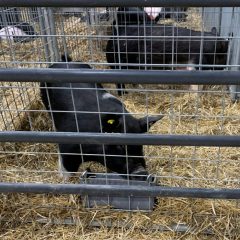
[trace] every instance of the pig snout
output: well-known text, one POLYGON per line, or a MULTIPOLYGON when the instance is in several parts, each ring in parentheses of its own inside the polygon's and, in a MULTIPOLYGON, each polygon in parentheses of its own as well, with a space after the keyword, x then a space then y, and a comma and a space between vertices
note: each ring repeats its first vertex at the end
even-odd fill
POLYGON ((147 176, 149 175, 148 171, 142 166, 140 166, 133 171, 131 173, 130 179, 132 180, 145 181, 147 180, 147 176))

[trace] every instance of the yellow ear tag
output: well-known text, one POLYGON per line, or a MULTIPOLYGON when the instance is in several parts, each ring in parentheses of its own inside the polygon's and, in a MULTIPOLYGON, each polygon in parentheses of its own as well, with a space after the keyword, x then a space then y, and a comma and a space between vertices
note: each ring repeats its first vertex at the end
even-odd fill
POLYGON ((112 125, 115 121, 114 119, 109 119, 107 122, 107 123, 112 125))

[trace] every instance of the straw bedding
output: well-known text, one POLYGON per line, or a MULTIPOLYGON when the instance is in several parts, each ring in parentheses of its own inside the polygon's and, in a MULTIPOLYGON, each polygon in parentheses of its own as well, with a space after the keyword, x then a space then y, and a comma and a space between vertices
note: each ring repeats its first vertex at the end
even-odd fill
MULTIPOLYGON (((234 201, 192 199, 160 198, 158 205, 152 213, 128 213, 112 211, 108 209, 87 210, 82 207, 77 196, 72 196, 21 194, 1 194, 0 201, 0 235, 1 239, 78 239, 239 239, 240 232, 239 219, 240 214, 239 205, 234 201), (184 224, 190 227, 186 233, 176 233, 170 229, 172 224, 184 224), (170 230, 166 232, 162 232, 155 229, 160 225, 170 230), (99 227, 89 227, 94 223, 99 223, 99 227), (67 225, 62 224, 65 219, 67 225)), ((146 101, 148 105, 148 113, 161 113, 165 115, 162 121, 155 124, 150 132, 154 134, 225 134, 240 135, 240 123, 239 119, 240 105, 231 102, 225 88, 213 86, 207 87, 205 93, 197 97, 182 87, 174 86, 170 89, 166 86, 156 86, 148 85, 143 87, 151 90, 158 89, 158 92, 150 92, 146 95, 143 91, 131 92, 122 98, 128 110, 133 113, 146 114, 146 101)), ((149 172, 159 175, 159 183, 168 186, 219 188, 239 188, 239 182, 233 180, 239 179, 239 164, 240 154, 237 148, 179 147, 145 146, 144 148, 149 172)), ((0 181, 8 182, 38 182, 61 183, 57 170, 57 146, 53 144, 6 143, 1 145, 0 166, 0 181)), ((105 62, 105 54, 98 49, 103 47, 92 42, 90 48, 87 40, 73 37, 67 41, 73 59, 92 62, 105 62), (90 55, 91 51, 97 54, 90 55)), ((46 112, 33 112, 29 111, 22 114, 15 122, 14 129, 20 130, 51 131, 53 126, 46 112)), ((25 106, 21 106, 21 101, 15 103, 10 106, 5 102, 10 102, 14 95, 19 94, 18 89, 8 89, 2 92, 1 108, 40 110, 44 108, 40 100, 38 89, 29 85, 25 85, 31 101, 25 102, 25 106)), ((76 18, 72 17, 65 22, 65 33, 70 34, 95 34, 94 29, 89 29, 76 18), (74 21, 77 23, 73 29, 70 24, 74 21)), ((181 25, 198 29, 202 24, 196 11, 191 10, 188 21, 181 25), (193 27, 193 18, 196 23, 193 27)), ((87 166, 96 171, 105 171, 100 165, 90 163, 81 166, 82 172, 87 166)), ((109 83, 106 87, 115 88, 109 83)), ((72 182, 78 182, 76 177, 72 182)))

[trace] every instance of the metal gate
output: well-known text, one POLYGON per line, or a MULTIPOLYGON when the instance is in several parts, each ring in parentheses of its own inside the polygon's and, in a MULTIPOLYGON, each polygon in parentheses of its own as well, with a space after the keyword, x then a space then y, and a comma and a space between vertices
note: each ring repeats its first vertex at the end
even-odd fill
POLYGON ((8 0, 7 10, 4 1, 0 1, 1 15, 4 23, 2 27, 18 27, 23 20, 34 28, 35 32, 28 41, 24 41, 26 35, 15 38, 17 33, 12 35, 7 31, 0 43, 0 81, 1 131, 0 188, 3 198, 1 203, 3 211, 2 221, 7 223, 12 221, 45 223, 86 225, 111 227, 115 226, 133 229, 171 230, 175 232, 199 233, 231 238, 239 235, 239 210, 240 130, 239 103, 231 101, 237 99, 239 82, 239 60, 238 17, 240 13, 240 5, 234 1, 208 1, 203 3, 199 1, 96 1, 24 1, 8 0), (68 180, 59 177, 58 162, 68 155, 68 160, 78 159, 80 167, 68 180), (52 100, 55 95, 62 103, 71 97, 71 110, 58 107, 52 100), (143 7, 159 7, 163 7, 154 14, 160 18, 155 22, 143 7), (123 220, 134 210, 150 211, 127 222, 123 220), (78 150, 65 152, 60 145, 77 146, 78 150), (106 210, 106 205, 114 205, 118 210, 125 209, 128 213, 106 210), (14 22, 8 20, 11 8, 13 16, 17 10, 19 19, 14 22), (136 127, 145 117, 146 124, 143 132, 136 127), (120 157, 126 162, 115 167, 114 160, 120 157), (71 68, 72 64, 88 64, 83 69, 71 68), (140 168, 145 174, 140 174, 137 158, 146 161, 140 168), (74 119, 74 128, 69 128, 68 116, 74 119), (80 93, 85 96, 81 104, 76 100, 80 93), (45 90, 49 105, 44 104, 43 95, 45 90), (127 23, 133 13, 136 17, 133 23, 127 23), (126 6, 138 6, 137 10, 127 10, 126 6), (172 7, 189 7, 179 11, 172 7), (103 201, 104 208, 96 206, 103 201), (70 91, 61 97, 62 91, 70 91), (84 102, 84 107, 79 107, 84 102))

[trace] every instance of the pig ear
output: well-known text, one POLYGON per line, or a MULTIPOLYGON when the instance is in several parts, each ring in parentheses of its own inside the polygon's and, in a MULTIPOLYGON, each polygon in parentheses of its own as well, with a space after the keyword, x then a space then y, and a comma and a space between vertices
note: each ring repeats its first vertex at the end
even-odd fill
POLYGON ((164 117, 163 115, 158 115, 160 116, 147 116, 140 119, 139 118, 139 122, 142 132, 142 133, 147 132, 153 124, 164 117))

